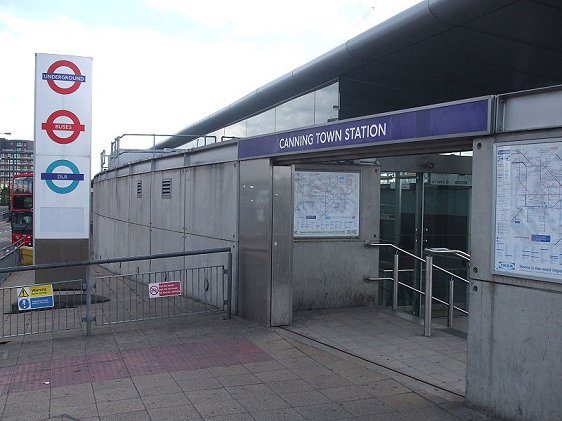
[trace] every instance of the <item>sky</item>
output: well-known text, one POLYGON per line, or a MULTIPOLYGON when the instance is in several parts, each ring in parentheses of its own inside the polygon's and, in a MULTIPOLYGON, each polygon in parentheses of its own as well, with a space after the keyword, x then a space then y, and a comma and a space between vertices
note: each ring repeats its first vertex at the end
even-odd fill
MULTIPOLYGON (((108 153, 114 138, 124 133, 172 134, 227 106, 245 95, 338 46, 357 35, 413 5, 421 0, 292 0, 274 1, 252 0, 0 0, 0 137, 33 140, 35 52, 93 57, 92 150, 92 176, 100 171, 100 152, 105 149, 108 153)), ((152 145, 151 137, 124 137, 121 146, 125 148, 146 148, 152 145)))

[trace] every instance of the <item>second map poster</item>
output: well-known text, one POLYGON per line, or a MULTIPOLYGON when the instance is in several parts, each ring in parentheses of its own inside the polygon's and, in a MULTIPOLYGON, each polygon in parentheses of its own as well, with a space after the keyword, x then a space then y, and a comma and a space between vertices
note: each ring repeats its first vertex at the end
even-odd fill
POLYGON ((518 142, 497 145, 495 157, 496 193, 495 209, 494 268, 495 272, 509 275, 533 278, 562 283, 562 142, 557 139, 552 141, 518 142))

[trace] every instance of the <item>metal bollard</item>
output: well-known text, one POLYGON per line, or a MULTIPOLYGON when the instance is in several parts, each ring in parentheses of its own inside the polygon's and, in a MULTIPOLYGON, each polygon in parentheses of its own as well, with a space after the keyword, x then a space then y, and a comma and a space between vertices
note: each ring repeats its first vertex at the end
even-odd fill
POLYGON ((87 267, 86 272, 86 315, 85 319, 86 323, 86 332, 87 336, 91 336, 92 312, 92 286, 90 274, 90 267, 87 267))
POLYGON ((424 336, 431 337, 431 325, 432 303, 432 285, 433 263, 433 256, 427 254, 426 259, 426 268, 425 291, 425 301, 424 324, 424 336))
POLYGON ((228 307, 227 312, 228 312, 227 316, 230 320, 232 316, 232 287, 233 289, 232 280, 233 272, 232 251, 229 250, 228 255, 228 286, 227 284, 229 298, 228 296, 228 307))
POLYGON ((449 282, 449 293, 448 314, 448 318, 447 325, 450 329, 451 328, 453 327, 454 307, 454 280, 452 277, 449 282))
POLYGON ((392 308, 393 310, 397 310, 398 304, 398 299, 399 265, 399 254, 396 252, 394 255, 393 279, 393 289, 392 308))

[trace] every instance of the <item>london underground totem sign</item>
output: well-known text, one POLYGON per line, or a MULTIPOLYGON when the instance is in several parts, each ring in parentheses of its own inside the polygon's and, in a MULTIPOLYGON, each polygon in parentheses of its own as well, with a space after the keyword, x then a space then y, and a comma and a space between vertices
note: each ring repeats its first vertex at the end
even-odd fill
POLYGON ((86 57, 45 54, 36 54, 35 89, 35 147, 34 180, 34 239, 89 239, 91 133, 92 129, 92 58, 86 57))

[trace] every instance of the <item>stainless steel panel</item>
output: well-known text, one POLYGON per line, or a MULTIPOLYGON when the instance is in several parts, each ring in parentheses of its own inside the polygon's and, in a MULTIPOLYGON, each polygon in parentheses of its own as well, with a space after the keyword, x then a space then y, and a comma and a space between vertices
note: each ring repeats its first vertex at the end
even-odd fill
POLYGON ((272 270, 271 301, 271 313, 270 326, 276 326, 287 325, 291 323, 292 317, 292 232, 293 207, 292 184, 292 167, 274 166, 273 171, 273 198, 272 203, 273 207, 272 246, 272 270))
POLYGON ((272 180, 272 169, 269 159, 262 159, 240 162, 240 192, 239 237, 239 316, 267 326, 270 322, 271 272, 272 180))
POLYGON ((560 112, 562 105, 562 90, 558 89, 525 92, 500 96, 498 100, 498 117, 497 124, 498 130, 503 132, 558 127, 562 125, 562 116, 560 112))

